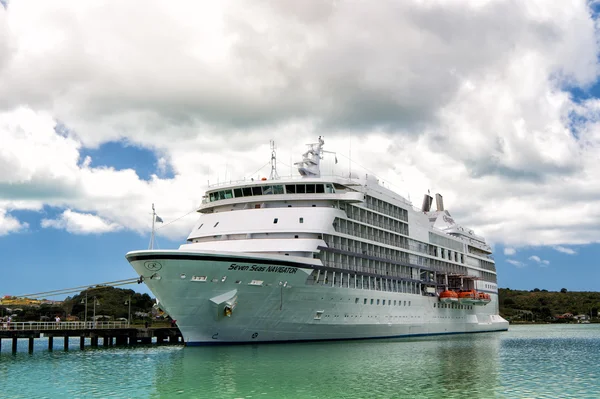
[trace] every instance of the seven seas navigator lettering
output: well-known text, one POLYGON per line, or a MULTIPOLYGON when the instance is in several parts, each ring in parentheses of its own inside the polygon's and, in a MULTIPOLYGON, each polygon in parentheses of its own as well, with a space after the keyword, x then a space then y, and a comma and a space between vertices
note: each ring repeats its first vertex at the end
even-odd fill
POLYGON ((297 272, 297 268, 281 266, 271 266, 245 265, 231 264, 228 270, 250 271, 263 272, 283 273, 294 274, 297 272))

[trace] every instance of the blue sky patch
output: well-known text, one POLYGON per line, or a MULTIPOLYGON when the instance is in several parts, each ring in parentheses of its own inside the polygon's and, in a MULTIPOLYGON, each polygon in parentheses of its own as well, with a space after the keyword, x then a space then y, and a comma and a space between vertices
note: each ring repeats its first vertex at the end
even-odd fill
POLYGON ((122 141, 111 141, 103 144, 95 149, 83 148, 80 153, 80 162, 83 163, 86 157, 90 156, 92 160, 91 167, 111 167, 117 170, 131 169, 135 170, 140 179, 148 181, 154 173, 161 178, 174 178, 173 172, 168 163, 165 171, 161 171, 158 164, 159 158, 154 151, 144 148, 122 141))

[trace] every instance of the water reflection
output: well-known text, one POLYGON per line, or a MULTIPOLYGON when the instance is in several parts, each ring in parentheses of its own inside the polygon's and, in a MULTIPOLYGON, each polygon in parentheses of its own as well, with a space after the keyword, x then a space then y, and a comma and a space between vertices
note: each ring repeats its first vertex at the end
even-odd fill
POLYGON ((106 348, 80 350, 76 347, 67 352, 61 350, 47 351, 47 343, 43 342, 29 355, 26 344, 15 356, 5 347, 0 355, 0 398, 69 398, 73 397, 98 398, 312 398, 470 398, 597 398, 599 367, 596 360, 600 355, 600 325, 562 326, 511 326, 510 332, 389 341, 362 341, 327 343, 189 348, 168 346, 164 347, 106 348))
POLYGON ((179 373, 156 373, 157 395, 166 396, 178 392, 188 397, 271 397, 301 398, 312 397, 320 398, 333 397, 355 398, 376 397, 427 397, 438 395, 457 397, 468 394, 472 397, 493 397, 495 388, 498 384, 498 358, 499 334, 480 334, 467 336, 455 336, 443 338, 390 341, 351 342, 194 348, 186 348, 174 369, 179 369, 179 373))

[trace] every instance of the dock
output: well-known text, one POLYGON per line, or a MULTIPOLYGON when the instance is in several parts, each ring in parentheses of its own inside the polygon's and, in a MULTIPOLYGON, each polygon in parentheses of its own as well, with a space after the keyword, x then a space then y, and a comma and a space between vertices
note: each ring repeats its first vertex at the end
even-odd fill
POLYGON ((107 347, 115 345, 124 346, 131 346, 139 344, 151 344, 155 338, 156 344, 185 344, 178 327, 151 327, 143 328, 131 326, 126 322, 89 322, 34 322, 0 323, 0 351, 4 340, 12 340, 12 352, 17 353, 18 339, 27 339, 29 352, 32 353, 34 348, 34 340, 44 337, 48 339, 48 350, 52 351, 54 347, 54 338, 63 338, 63 350, 69 350, 69 338, 79 339, 80 349, 85 349, 86 338, 90 339, 91 348, 97 348, 101 339, 103 347, 107 347))

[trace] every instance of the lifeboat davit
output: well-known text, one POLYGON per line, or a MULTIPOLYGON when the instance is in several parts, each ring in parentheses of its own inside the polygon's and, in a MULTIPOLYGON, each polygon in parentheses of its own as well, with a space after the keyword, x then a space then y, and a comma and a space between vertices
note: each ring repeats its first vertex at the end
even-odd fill
POLYGON ((450 290, 446 290, 442 292, 441 292, 439 296, 440 302, 445 303, 456 303, 459 301, 457 292, 450 290))

